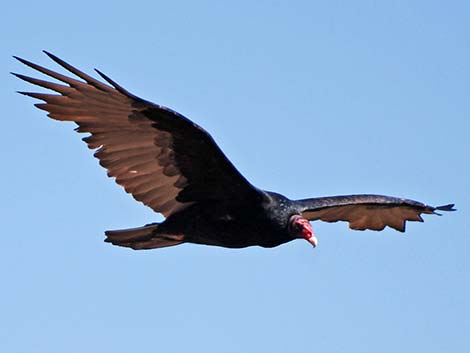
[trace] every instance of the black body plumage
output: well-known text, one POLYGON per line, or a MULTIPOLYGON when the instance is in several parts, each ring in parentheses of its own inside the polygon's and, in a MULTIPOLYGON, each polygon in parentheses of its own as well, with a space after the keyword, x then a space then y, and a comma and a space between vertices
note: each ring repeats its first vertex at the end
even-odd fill
POLYGON ((78 132, 91 134, 83 139, 91 149, 96 149, 95 156, 111 177, 136 199, 167 218, 161 223, 154 223, 139 228, 111 231, 106 232, 106 241, 117 245, 138 249, 148 249, 177 245, 185 242, 236 248, 251 246, 274 247, 300 237, 304 238, 316 245, 305 233, 299 233, 291 223, 300 218, 308 224, 307 220, 320 220, 328 222, 347 221, 353 230, 381 230, 388 226, 404 232, 406 221, 422 221, 421 214, 434 214, 436 210, 453 211, 453 205, 434 207, 412 200, 378 195, 352 195, 317 198, 294 201, 279 194, 260 190, 253 186, 241 175, 207 132, 195 123, 173 110, 137 97, 97 70, 98 74, 111 85, 105 84, 84 73, 55 56, 46 52, 49 58, 79 78, 71 78, 17 57, 25 65, 63 83, 56 83, 18 74, 13 74, 26 82, 51 90, 57 94, 26 92, 19 92, 42 101, 37 107, 48 112, 48 116, 55 120, 76 122, 78 132))

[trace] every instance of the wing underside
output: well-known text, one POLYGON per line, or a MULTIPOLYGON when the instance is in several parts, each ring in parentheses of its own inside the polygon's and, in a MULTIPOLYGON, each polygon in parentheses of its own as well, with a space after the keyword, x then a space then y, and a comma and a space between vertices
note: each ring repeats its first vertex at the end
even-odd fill
POLYGON ((298 201, 303 205, 302 217, 312 221, 317 220, 328 222, 347 221, 350 228, 356 230, 372 230, 379 231, 388 226, 401 232, 405 232, 406 221, 411 221, 424 222, 420 214, 438 214, 435 210, 448 211, 453 211, 453 204, 446 205, 437 207, 433 207, 416 201, 406 199, 377 195, 350 195, 346 196, 341 196, 307 199, 298 201))
POLYGON ((50 58, 78 78, 69 77, 20 58, 18 60, 33 69, 62 83, 51 82, 19 74, 13 74, 25 81, 56 93, 19 92, 44 102, 35 105, 40 109, 45 110, 52 119, 63 121, 73 121, 78 125, 77 132, 91 134, 83 139, 90 149, 98 149, 94 155, 108 172, 108 176, 116 178, 116 182, 136 199, 156 211, 168 216, 185 208, 195 202, 228 198, 241 198, 258 193, 230 162, 207 132, 180 114, 168 108, 141 99, 130 93, 105 75, 97 71, 110 85, 103 83, 84 73, 55 56, 46 52, 50 58))

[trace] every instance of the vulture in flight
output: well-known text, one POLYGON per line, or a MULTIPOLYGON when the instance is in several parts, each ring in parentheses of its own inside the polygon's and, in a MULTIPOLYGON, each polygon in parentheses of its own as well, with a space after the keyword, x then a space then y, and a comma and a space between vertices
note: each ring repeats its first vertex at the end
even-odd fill
POLYGON ((35 106, 48 112, 50 118, 62 121, 74 121, 78 126, 75 131, 89 134, 84 140, 90 149, 96 149, 95 156, 111 177, 136 199, 166 217, 164 221, 130 229, 106 231, 106 242, 134 249, 148 249, 165 247, 186 243, 193 243, 235 248, 252 246, 273 247, 302 237, 316 247, 317 241, 309 221, 319 220, 327 222, 347 221, 351 229, 381 231, 387 226, 404 233, 406 221, 423 221, 420 214, 439 214, 435 211, 454 211, 453 204, 435 207, 408 199, 377 195, 349 195, 291 200, 281 194, 260 190, 244 178, 225 155, 208 132, 182 115, 168 108, 142 99, 132 94, 101 72, 96 70, 107 84, 84 73, 50 53, 44 52, 54 61, 77 77, 72 78, 17 57, 20 62, 56 80, 52 82, 14 73, 19 78, 32 84, 54 91, 59 94, 28 92, 18 92, 43 101, 35 106))

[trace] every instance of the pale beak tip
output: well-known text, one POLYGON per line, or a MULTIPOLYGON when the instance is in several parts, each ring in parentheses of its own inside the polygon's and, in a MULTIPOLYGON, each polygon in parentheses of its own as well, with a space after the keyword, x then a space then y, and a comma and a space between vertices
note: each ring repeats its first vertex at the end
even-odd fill
POLYGON ((312 237, 307 240, 312 244, 312 245, 315 249, 317 247, 318 243, 318 239, 314 236, 312 236, 312 237))

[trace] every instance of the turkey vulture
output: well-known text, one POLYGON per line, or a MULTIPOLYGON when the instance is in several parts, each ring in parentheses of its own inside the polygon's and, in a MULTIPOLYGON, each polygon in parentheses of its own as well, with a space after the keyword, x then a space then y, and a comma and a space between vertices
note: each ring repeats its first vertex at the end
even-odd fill
POLYGON ((45 52, 51 59, 77 77, 71 78, 17 57, 20 62, 65 84, 51 82, 15 73, 18 78, 60 94, 18 92, 43 101, 35 106, 46 111, 51 119, 76 122, 76 131, 91 134, 83 139, 90 149, 97 149, 94 155, 112 178, 136 199, 166 217, 165 221, 131 229, 106 231, 106 242, 134 249, 148 249, 165 247, 185 243, 193 243, 235 248, 251 246, 274 247, 298 238, 304 238, 314 246, 318 244, 309 221, 320 220, 328 222, 347 221, 351 230, 382 230, 387 226, 404 233, 406 221, 422 221, 421 214, 439 214, 435 211, 453 211, 453 204, 435 207, 407 199, 377 195, 353 195, 291 200, 280 194, 261 190, 250 184, 237 170, 206 131, 182 115, 166 107, 146 101, 130 93, 100 71, 96 70, 108 85, 80 71, 52 54, 45 52))

